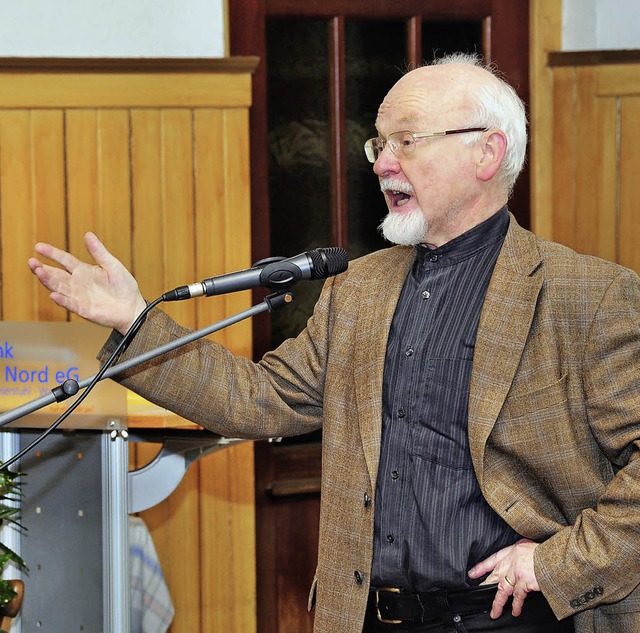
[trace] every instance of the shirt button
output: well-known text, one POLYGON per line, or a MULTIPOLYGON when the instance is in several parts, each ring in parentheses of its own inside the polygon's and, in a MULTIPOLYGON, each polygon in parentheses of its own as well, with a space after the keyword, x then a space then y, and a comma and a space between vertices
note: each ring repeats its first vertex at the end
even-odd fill
POLYGON ((431 296, 429 291, 426 290, 421 293, 421 295, 423 300, 426 300, 430 298, 430 296, 431 296))
POLYGON ((429 261, 434 262, 438 261, 438 260, 440 257, 440 255, 435 255, 434 253, 429 259, 429 261))
POLYGON ((393 470, 391 473, 391 475, 392 479, 397 480, 399 476, 399 474, 397 470, 393 470))
POLYGON ((400 418, 404 418, 406 414, 406 413, 403 407, 400 407, 398 410, 398 417, 400 418))
POLYGON ((452 618, 454 622, 458 623, 461 622, 462 619, 460 615, 458 614, 454 614, 452 618))
POLYGON ((369 508, 371 504, 371 499, 369 495, 365 491, 364 496, 364 506, 365 508, 369 508))
POLYGON ((405 350, 405 354, 407 357, 411 357, 414 353, 414 350, 411 348, 407 348, 406 352, 405 350))
POLYGON ((363 577, 362 573, 358 570, 355 570, 354 573, 355 582, 358 584, 362 584, 363 582, 363 577))
POLYGON ((388 534, 386 538, 389 543, 393 543, 395 539, 393 534, 388 534))

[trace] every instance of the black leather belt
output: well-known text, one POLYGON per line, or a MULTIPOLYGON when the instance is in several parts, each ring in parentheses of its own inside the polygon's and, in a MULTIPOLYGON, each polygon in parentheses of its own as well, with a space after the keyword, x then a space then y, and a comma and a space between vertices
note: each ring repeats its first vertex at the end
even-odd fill
POLYGON ((439 620, 449 621, 455 615, 469 615, 475 613, 489 612, 496 594, 497 585, 475 588, 467 591, 453 592, 444 591, 417 593, 409 593, 397 588, 371 588, 370 599, 375 603, 378 621, 389 624, 399 624, 405 622, 427 623, 439 620))

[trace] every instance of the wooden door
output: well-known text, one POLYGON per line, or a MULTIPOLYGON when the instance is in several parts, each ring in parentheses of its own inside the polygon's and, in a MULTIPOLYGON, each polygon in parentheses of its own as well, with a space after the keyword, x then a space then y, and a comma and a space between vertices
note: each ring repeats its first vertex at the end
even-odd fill
MULTIPOLYGON (((380 100, 403 71, 444 53, 462 50, 481 53, 487 62, 495 62, 527 103, 528 99, 529 0, 252 0, 234 0, 229 3, 230 41, 232 55, 255 55, 261 58, 253 82, 253 104, 250 115, 251 137, 252 242, 253 261, 271 255, 289 255, 318 246, 341 245, 353 257, 384 246, 375 229, 387 210, 361 146, 374 132, 375 111, 380 100)), ((320 437, 312 436, 305 442, 256 445, 256 485, 258 630, 263 633, 312 631, 312 618, 306 612, 306 596, 315 568, 319 509, 320 437)), ((280 340, 302 329, 320 288, 298 284, 294 308, 273 317, 273 325, 264 317, 254 320, 254 354, 257 358, 280 340)), ((512 208, 522 225, 529 226, 529 178, 525 170, 514 193, 512 208)))

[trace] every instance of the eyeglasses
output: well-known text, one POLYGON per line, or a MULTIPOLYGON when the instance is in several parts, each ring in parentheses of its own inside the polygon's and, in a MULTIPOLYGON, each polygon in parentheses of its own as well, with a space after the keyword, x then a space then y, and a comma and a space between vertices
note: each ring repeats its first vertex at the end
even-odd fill
POLYGON ((443 136, 473 132, 485 132, 488 128, 475 127, 462 129, 449 130, 441 132, 431 132, 413 133, 407 130, 395 132, 389 135, 386 140, 380 137, 372 138, 366 141, 364 145, 365 154, 367 158, 371 163, 375 163, 380 154, 384 149, 387 144, 395 156, 399 150, 405 155, 412 153, 415 148, 415 144, 418 139, 443 136))

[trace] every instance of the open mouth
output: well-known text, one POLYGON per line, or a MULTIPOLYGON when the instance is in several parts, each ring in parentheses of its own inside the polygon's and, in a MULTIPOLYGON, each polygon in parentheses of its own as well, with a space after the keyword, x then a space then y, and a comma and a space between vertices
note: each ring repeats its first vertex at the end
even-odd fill
POLYGON ((405 205, 410 199, 411 195, 401 191, 395 190, 388 190, 387 194, 390 198, 394 207, 401 207, 405 205))

